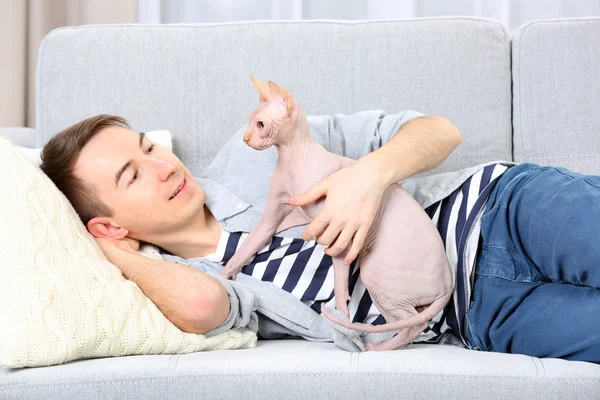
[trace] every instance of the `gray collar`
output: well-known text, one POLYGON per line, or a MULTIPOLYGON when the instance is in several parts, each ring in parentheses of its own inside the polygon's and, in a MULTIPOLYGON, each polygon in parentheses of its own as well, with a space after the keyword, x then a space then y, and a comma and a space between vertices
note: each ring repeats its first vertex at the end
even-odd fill
POLYGON ((211 212, 219 222, 238 214, 248 209, 251 205, 251 204, 243 200, 221 184, 208 178, 195 178, 197 182, 205 192, 206 198, 205 203, 211 212))

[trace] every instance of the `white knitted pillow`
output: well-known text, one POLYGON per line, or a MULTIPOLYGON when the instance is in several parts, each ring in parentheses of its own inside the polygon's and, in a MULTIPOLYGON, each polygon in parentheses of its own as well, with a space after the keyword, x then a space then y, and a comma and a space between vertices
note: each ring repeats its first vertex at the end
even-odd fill
POLYGON ((67 199, 41 170, 5 139, 0 140, 0 364, 9 368, 53 365, 77 359, 140 354, 168 354, 210 350, 255 347, 257 335, 247 330, 233 330, 208 338, 202 335, 185 333, 176 328, 141 291, 136 284, 123 278, 121 272, 107 260, 93 238, 85 228, 67 199))

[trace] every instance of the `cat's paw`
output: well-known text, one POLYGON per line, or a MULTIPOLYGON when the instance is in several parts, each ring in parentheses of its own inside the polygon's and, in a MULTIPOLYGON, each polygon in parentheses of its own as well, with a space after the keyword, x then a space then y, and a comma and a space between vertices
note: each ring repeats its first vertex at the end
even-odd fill
POLYGON ((238 262, 233 258, 228 261, 228 262, 219 273, 221 277, 231 280, 235 280, 236 278, 237 273, 241 271, 243 264, 238 262))
POLYGON ((336 308, 345 315, 349 318, 350 318, 349 308, 348 307, 348 303, 351 299, 351 298, 348 293, 348 289, 344 289, 346 290, 343 290, 339 293, 335 293, 335 298, 336 308))
POLYGON ((367 352, 368 351, 378 351, 380 350, 378 345, 374 344, 375 343, 364 341, 366 342, 363 342, 365 346, 367 352))

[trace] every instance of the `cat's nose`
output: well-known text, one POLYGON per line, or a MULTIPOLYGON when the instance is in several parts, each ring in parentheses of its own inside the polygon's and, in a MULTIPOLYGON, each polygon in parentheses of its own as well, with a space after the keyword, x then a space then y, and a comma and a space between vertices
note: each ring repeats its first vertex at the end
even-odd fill
POLYGON ((251 133, 249 132, 247 132, 245 133, 243 138, 244 142, 248 143, 249 142, 251 137, 251 133))

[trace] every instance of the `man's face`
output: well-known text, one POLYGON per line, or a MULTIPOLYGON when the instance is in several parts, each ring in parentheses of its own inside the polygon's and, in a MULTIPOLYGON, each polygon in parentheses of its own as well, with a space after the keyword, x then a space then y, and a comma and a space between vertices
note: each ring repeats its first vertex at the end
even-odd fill
POLYGON ((141 240, 149 241, 163 235, 176 232, 194 219, 202 209, 205 199, 205 193, 195 181, 190 172, 173 153, 161 146, 153 143, 144 135, 122 127, 107 127, 98 133, 82 150, 74 169, 76 176, 97 188, 100 199, 115 212, 110 220, 128 230, 128 236, 141 240))

